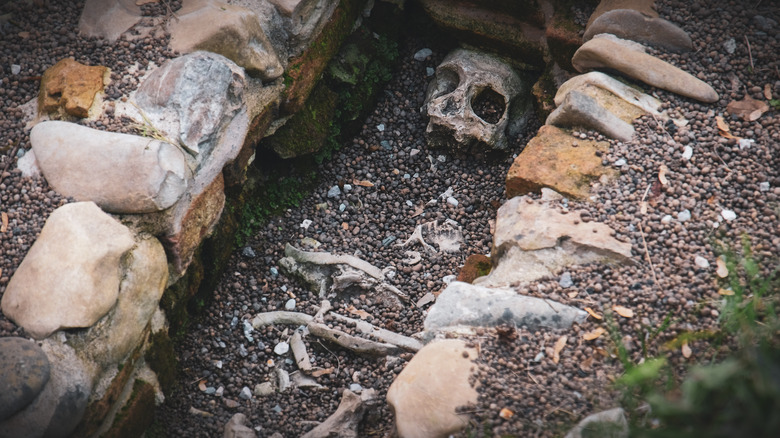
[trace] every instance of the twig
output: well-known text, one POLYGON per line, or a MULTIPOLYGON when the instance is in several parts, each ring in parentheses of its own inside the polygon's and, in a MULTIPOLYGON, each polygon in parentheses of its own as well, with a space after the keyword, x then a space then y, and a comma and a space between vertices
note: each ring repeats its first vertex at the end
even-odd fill
POLYGON ((755 71, 754 63, 753 61, 751 48, 747 35, 745 35, 744 38, 746 42, 749 56, 749 59, 751 67, 751 74, 754 70, 755 71))
POLYGON ((340 360, 338 356, 325 346, 322 342, 318 340, 318 344, 335 357, 337 361, 337 365, 336 376, 338 376, 340 371, 340 360))
POLYGON ((645 254, 648 262, 651 268, 651 272, 656 286, 657 287, 659 283, 658 282, 655 271, 655 268, 650 257, 641 221, 638 222, 644 248, 645 254))

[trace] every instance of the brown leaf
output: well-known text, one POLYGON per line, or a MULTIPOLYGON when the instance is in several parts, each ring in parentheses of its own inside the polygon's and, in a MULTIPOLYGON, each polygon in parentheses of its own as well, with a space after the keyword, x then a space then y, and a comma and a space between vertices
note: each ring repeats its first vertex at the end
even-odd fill
POLYGON ((717 199, 715 195, 714 195, 709 198, 708 197, 707 201, 706 201, 708 205, 714 205, 717 201, 717 199))
POLYGON ((685 358, 689 358, 691 356, 692 352, 692 351, 687 342, 684 342, 682 345, 682 354, 685 358))
POLYGON ((585 307, 585 309, 584 310, 590 314, 590 316, 594 317, 596 319, 601 320, 602 318, 602 316, 589 307, 585 307))
POLYGON ((331 368, 321 369, 315 370, 311 372, 311 376, 314 377, 319 377, 326 374, 330 374, 334 371, 332 367, 331 368))
POLYGON ((501 418, 508 419, 514 416, 514 412, 507 408, 502 408, 499 413, 499 415, 501 418))
POLYGON ((420 215, 424 212, 424 206, 418 206, 415 210, 411 217, 416 217, 420 215))
POLYGON ((349 230, 349 224, 347 222, 343 222, 341 225, 342 229, 345 230, 349 230))
POLYGON ((717 116, 716 119, 716 123, 719 130, 726 133, 730 132, 730 128, 729 126, 722 116, 717 116))
POLYGON ((201 392, 206 391, 207 387, 206 382, 206 380, 200 380, 198 384, 198 387, 201 392))
POLYGON ((720 288, 718 291, 719 296, 720 295, 727 296, 733 296, 734 294, 733 290, 720 288))
POLYGON ((768 100, 772 100, 771 84, 765 84, 763 91, 763 93, 764 97, 768 100))
POLYGON ((716 270, 716 274, 721 278, 725 278, 729 275, 729 271, 724 260, 721 258, 717 258, 716 261, 717 268, 716 270))
POLYGON ((607 331, 603 328, 599 327, 594 330, 583 335, 583 339, 587 341, 593 340, 598 338, 606 332, 607 331))
POLYGON ((354 315, 358 316, 362 319, 366 319, 371 315, 367 312, 356 308, 352 305, 347 308, 348 312, 354 315))
POLYGON ((375 185, 374 184, 366 180, 361 180, 353 179, 353 185, 355 185, 365 187, 372 187, 375 185))
POLYGON ((735 115, 741 118, 745 121, 754 121, 761 117, 765 112, 769 110, 769 105, 765 102, 756 100, 746 94, 743 100, 739 101, 733 101, 728 104, 726 109, 730 114, 735 115))
POLYGON ((580 369, 584 371, 590 371, 592 367, 594 361, 594 357, 590 356, 578 364, 580 369))
POLYGON ((619 314, 621 316, 626 318, 630 318, 634 316, 634 312, 630 309, 626 307, 618 305, 613 305, 612 310, 619 314))
POLYGON ((517 339, 518 337, 517 329, 513 326, 507 324, 503 324, 495 327, 496 332, 500 340, 507 342, 511 342, 517 339))
POLYGON ((4 233, 7 232, 8 226, 8 216, 5 212, 1 212, 0 215, 1 224, 0 225, 0 233, 4 233))
POLYGON ((553 362, 557 364, 559 361, 560 357, 560 353, 565 346, 568 338, 566 335, 559 337, 554 346, 553 362))
POLYGON ((664 164, 662 164, 659 169, 658 179, 661 183, 662 185, 666 185, 668 184, 668 180, 666 177, 666 175, 668 171, 668 167, 664 164))

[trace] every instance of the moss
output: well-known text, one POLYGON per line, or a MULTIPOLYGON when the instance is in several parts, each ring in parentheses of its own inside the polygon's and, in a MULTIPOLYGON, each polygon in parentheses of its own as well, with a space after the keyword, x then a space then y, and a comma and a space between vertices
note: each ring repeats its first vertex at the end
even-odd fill
POLYGON ((155 393, 152 385, 140 379, 136 379, 133 385, 132 392, 128 400, 122 408, 117 414, 111 427, 101 438, 134 438, 141 437, 147 428, 152 424, 154 416, 155 400, 155 393))
POLYGON ((491 259, 485 255, 477 254, 471 254, 466 260, 463 266, 458 274, 457 281, 472 283, 476 278, 487 275, 491 271, 492 267, 491 259))
POLYGON ((165 331, 160 331, 150 336, 150 344, 145 356, 146 361, 150 367, 157 375, 161 387, 166 397, 170 397, 177 381, 177 362, 173 343, 168 335, 165 331))
POLYGON ((282 127, 273 135, 263 140, 263 145, 274 150, 282 158, 290 158, 317 152, 322 148, 329 134, 329 126, 334 117, 338 96, 326 86, 322 84, 318 84, 307 101, 303 109, 297 113, 282 127))

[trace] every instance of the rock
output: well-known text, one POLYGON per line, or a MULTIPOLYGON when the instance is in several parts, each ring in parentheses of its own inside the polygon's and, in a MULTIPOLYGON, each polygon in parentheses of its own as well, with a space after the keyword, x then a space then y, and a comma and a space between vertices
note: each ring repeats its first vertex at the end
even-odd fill
POLYGON ((22 157, 17 160, 17 168, 21 171, 22 177, 27 178, 39 178, 41 175, 41 171, 34 153, 32 149, 28 149, 22 157))
POLYGON ((272 382, 265 382, 256 385, 253 392, 256 397, 265 397, 271 395, 275 392, 274 387, 272 382))
POLYGON ((140 136, 94 130, 77 124, 57 121, 48 121, 37 124, 31 131, 30 140, 37 162, 50 185, 60 194, 72 197, 80 201, 92 201, 106 211, 117 213, 147 213, 165 209, 173 205, 186 190, 191 175, 182 149, 168 143, 140 136))
POLYGON ((84 414, 98 374, 97 369, 78 357, 74 349, 62 342, 50 338, 43 341, 40 346, 48 358, 50 365, 50 377, 42 392, 25 408, 11 417, 0 423, 0 437, 5 438, 28 437, 46 437, 61 438, 68 437, 77 425, 84 414))
POLYGON ((135 97, 138 107, 144 113, 134 115, 139 123, 145 123, 144 115, 153 127, 173 142, 178 142, 198 158, 198 167, 216 146, 221 136, 228 134, 229 125, 242 109, 243 105, 242 97, 245 81, 243 70, 224 56, 207 52, 195 52, 165 62, 162 66, 155 70, 141 83, 135 97))
POLYGON ((428 48, 423 48, 415 53, 413 57, 414 57, 415 60, 419 61, 423 61, 427 58, 433 54, 432 50, 428 48))
POLYGON ((556 105, 562 105, 565 97, 570 91, 575 90, 587 95, 596 100, 600 105, 628 123, 634 119, 646 113, 651 114, 661 119, 667 118, 658 111, 661 107, 661 101, 619 81, 604 73, 594 71, 584 74, 575 76, 561 85, 553 98, 556 105), (619 98, 621 102, 608 101, 599 90, 607 91, 609 95, 619 98))
POLYGON ((425 335, 429 337, 438 331, 457 331, 462 327, 490 327, 506 324, 519 327, 524 326, 531 330, 542 328, 561 329, 568 328, 574 323, 584 321, 588 314, 584 311, 549 300, 519 295, 515 290, 485 287, 455 281, 447 286, 430 309, 424 321, 425 335))
POLYGON ((575 54, 572 60, 572 64, 578 71, 583 72, 594 69, 612 69, 653 86, 708 103, 714 103, 720 98, 712 87, 680 69, 648 54, 637 48, 637 44, 607 34, 592 39, 582 45, 575 54))
POLYGON ((496 222, 492 254, 494 268, 489 276, 479 278, 475 283, 486 286, 496 286, 529 282, 547 276, 552 276, 566 266, 598 262, 603 263, 625 263, 631 261, 631 244, 618 241, 612 237, 613 230, 604 224, 593 222, 583 222, 578 211, 561 214, 557 208, 545 203, 532 201, 528 196, 511 198, 498 210, 496 222))
POLYGON ((598 131, 609 137, 626 142, 632 138, 634 130, 632 125, 623 121, 617 116, 600 105, 591 97, 577 91, 572 90, 567 94, 559 107, 548 116, 545 124, 563 127, 582 127, 598 131))
POLYGON ((655 6, 655 0, 601 0, 599 4, 589 18, 586 28, 589 26, 602 15, 610 11, 618 9, 626 9, 636 11, 645 16, 651 18, 658 18, 659 16, 655 6))
POLYGON ((238 397, 244 400, 251 400, 252 398, 252 392, 248 387, 244 386, 241 391, 238 397))
POLYGON ((87 118, 97 96, 102 91, 108 80, 110 70, 102 66, 88 66, 80 63, 70 58, 65 58, 45 71, 41 78, 41 84, 38 99, 39 114, 52 114, 58 117, 65 115, 80 118, 87 118))
POLYGON ((91 326, 108 312, 116 303, 123 275, 121 263, 128 252, 136 244, 129 229, 99 209, 93 202, 82 202, 65 205, 55 210, 47 220, 39 236, 9 282, 1 303, 3 313, 23 328, 36 339, 42 339, 63 328, 85 328, 91 326))
POLYGON ((248 421, 247 417, 241 413, 236 413, 231 418, 224 428, 223 438, 256 438, 257 436, 254 430, 248 427, 247 428, 248 421))
POLYGON ((624 414, 623 408, 615 408, 609 410, 596 413, 588 416, 579 422, 570 432, 566 434, 565 438, 579 438, 596 436, 606 438, 627 438, 629 435, 629 426, 624 414))
POLYGON ((3 389, 0 393, 0 423, 24 408, 32 402, 44 388, 50 377, 50 364, 48 358, 41 348, 34 342, 18 337, 0 338, 0 381, 3 389))
POLYGON ((478 394, 476 389, 471 386, 469 379, 478 354, 476 348, 470 348, 461 340, 450 339, 431 342, 418 352, 395 379, 387 393, 387 401, 394 412, 396 429, 399 437, 406 438, 443 438, 462 430, 469 422, 469 415, 455 413, 458 407, 476 403, 478 394))
POLYGON ((671 22, 657 17, 649 17, 636 10, 624 9, 614 9, 601 15, 588 26, 583 37, 583 41, 588 41, 598 34, 612 34, 620 38, 627 39, 659 47, 675 52, 687 52, 693 49, 692 40, 686 32, 671 22))
POLYGON ((311 39, 316 37, 327 24, 332 15, 337 4, 336 2, 324 2, 320 0, 267 0, 275 6, 282 18, 282 22, 288 37, 288 43, 291 54, 297 56, 306 47, 310 46, 311 39))
POLYGON ((264 81, 270 81, 281 76, 284 70, 271 43, 266 36, 257 15, 245 7, 229 4, 216 0, 196 0, 186 3, 177 13, 177 19, 169 21, 168 28, 171 34, 170 44, 172 49, 184 54, 200 50, 216 53, 224 56, 246 70, 251 77, 258 77, 264 81))
POLYGON ((110 42, 116 41, 121 34, 132 27, 141 20, 142 16, 141 8, 137 4, 137 0, 87 0, 81 13, 78 26, 80 34, 89 37, 103 38, 110 42))
POLYGON ((429 118, 425 134, 429 144, 435 147, 448 147, 460 151, 483 152, 494 150, 505 150, 508 146, 507 138, 517 134, 524 125, 529 106, 525 91, 527 87, 510 66, 498 58, 484 53, 462 49, 456 49, 448 55, 438 67, 436 75, 429 85, 423 106, 429 118), (497 113, 489 116, 479 109, 479 101, 486 103, 491 103, 497 113))
POLYGON ((539 191, 546 187, 571 198, 585 199, 589 196, 592 183, 599 180, 603 175, 610 177, 614 175, 615 171, 602 165, 602 159, 597 155, 609 151, 609 143, 575 138, 570 134, 554 126, 547 125, 541 127, 536 136, 530 140, 525 148, 515 159, 506 176, 506 190, 508 198, 539 191))

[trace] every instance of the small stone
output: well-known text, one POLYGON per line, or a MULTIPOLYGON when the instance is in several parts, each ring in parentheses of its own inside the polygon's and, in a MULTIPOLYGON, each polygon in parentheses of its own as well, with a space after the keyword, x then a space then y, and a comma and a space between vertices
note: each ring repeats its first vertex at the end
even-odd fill
POLYGON ((682 158, 685 160, 689 160, 692 158, 693 152, 693 148, 690 146, 685 146, 684 151, 682 155, 682 158))
POLYGON ((208 395, 212 395, 216 393, 216 389, 213 387, 207 387, 204 392, 204 393, 208 395))
POLYGON ((309 227, 312 223, 312 221, 308 219, 304 219, 300 225, 299 225, 300 227, 306 229, 304 230, 308 230, 309 227))
POLYGON ((420 150, 418 149, 411 149, 408 156, 413 157, 419 154, 420 152, 420 150))
POLYGON ((289 311, 291 311, 295 309, 296 304, 296 300, 294 299, 289 299, 285 304, 285 309, 289 311))
POLYGON ((277 268, 273 267, 272 266, 269 270, 272 276, 274 277, 278 276, 279 272, 277 268))
POLYGON ((251 400, 252 396, 252 392, 251 391, 248 387, 244 386, 241 391, 239 395, 240 398, 246 400, 251 400))
POLYGON ((344 212, 346 210, 347 206, 343 203, 342 202, 339 206, 339 212, 344 212))
POLYGON ((423 48, 415 53, 414 55, 414 59, 418 61, 423 61, 427 58, 433 54, 432 50, 428 48, 423 48))
POLYGON ((330 198, 336 198, 340 196, 341 194, 341 190, 338 185, 335 185, 329 189, 327 193, 327 197, 330 198))
POLYGON ((671 222, 672 218, 672 216, 670 215, 665 215, 661 220, 660 222, 663 224, 668 224, 671 222))
POLYGON ((540 362, 545 356, 544 352, 540 352, 533 358, 534 362, 540 362))
POLYGON ((257 397, 265 397, 270 395, 274 393, 274 388, 272 382, 264 382, 255 386, 254 391, 254 395, 257 397))
POLYGON ((362 392, 363 389, 361 385, 357 383, 353 383, 349 385, 349 390, 355 393, 358 393, 362 392))
POLYGON ((627 164, 626 160, 621 158, 621 159, 616 160, 613 164, 617 167, 620 167, 627 164))
POLYGON ((456 207, 459 205, 459 201, 457 201, 454 197, 450 196, 451 197, 447 197, 446 201, 447 203, 456 207))
POLYGON ((220 397, 222 397, 224 392, 224 388, 225 387, 221 386, 215 390, 215 396, 220 397))
POLYGON ((348 184, 344 184, 343 189, 345 193, 349 193, 352 189, 353 188, 352 185, 348 184))
POLYGON ((700 268, 704 269, 708 268, 710 264, 709 263, 707 259, 701 256, 697 255, 694 260, 695 265, 700 268))
POLYGON ((231 399, 225 398, 224 401, 226 407, 232 409, 239 407, 240 405, 241 404, 236 401, 231 399))
POLYGON ((387 246, 397 239, 397 237, 393 235, 391 235, 382 240, 382 246, 387 246))
POLYGON ((740 138, 738 141, 738 145, 740 149, 741 150, 749 148, 751 148, 755 141, 751 139, 740 138))
POLYGON ((691 219, 691 214, 689 210, 686 209, 678 213, 677 217, 678 221, 683 222, 687 221, 691 219))
POLYGON ((725 209, 724 208, 721 212, 721 216, 727 221, 731 221, 735 219, 736 219, 737 216, 735 212, 731 210, 725 209))
POLYGON ((564 272, 561 276, 559 281, 559 285, 564 288, 568 288, 574 285, 570 272, 564 272))
POLYGON ((432 77, 436 70, 430 67, 426 67, 426 76, 430 77, 431 75, 432 77))
POLYGON ((376 126, 376 127, 379 132, 383 132, 385 130, 385 126, 384 124, 380 124, 376 126))
POLYGON ((289 344, 286 342, 280 342, 274 347, 274 351, 277 355, 281 355, 286 354, 289 350, 289 344))
POLYGON ((12 64, 11 67, 11 71, 12 75, 18 75, 21 71, 21 66, 16 64, 12 64))
POLYGON ((725 42, 724 42, 723 46, 727 53, 730 54, 734 54, 735 51, 737 46, 734 38, 730 38, 730 39, 725 42))
POLYGON ((770 187, 770 186, 769 182, 763 182, 759 183, 759 190, 763 192, 769 191, 770 187))
POLYGON ((256 254, 254 250, 249 246, 247 246, 242 249, 242 254, 244 257, 251 258, 255 258, 256 254))

